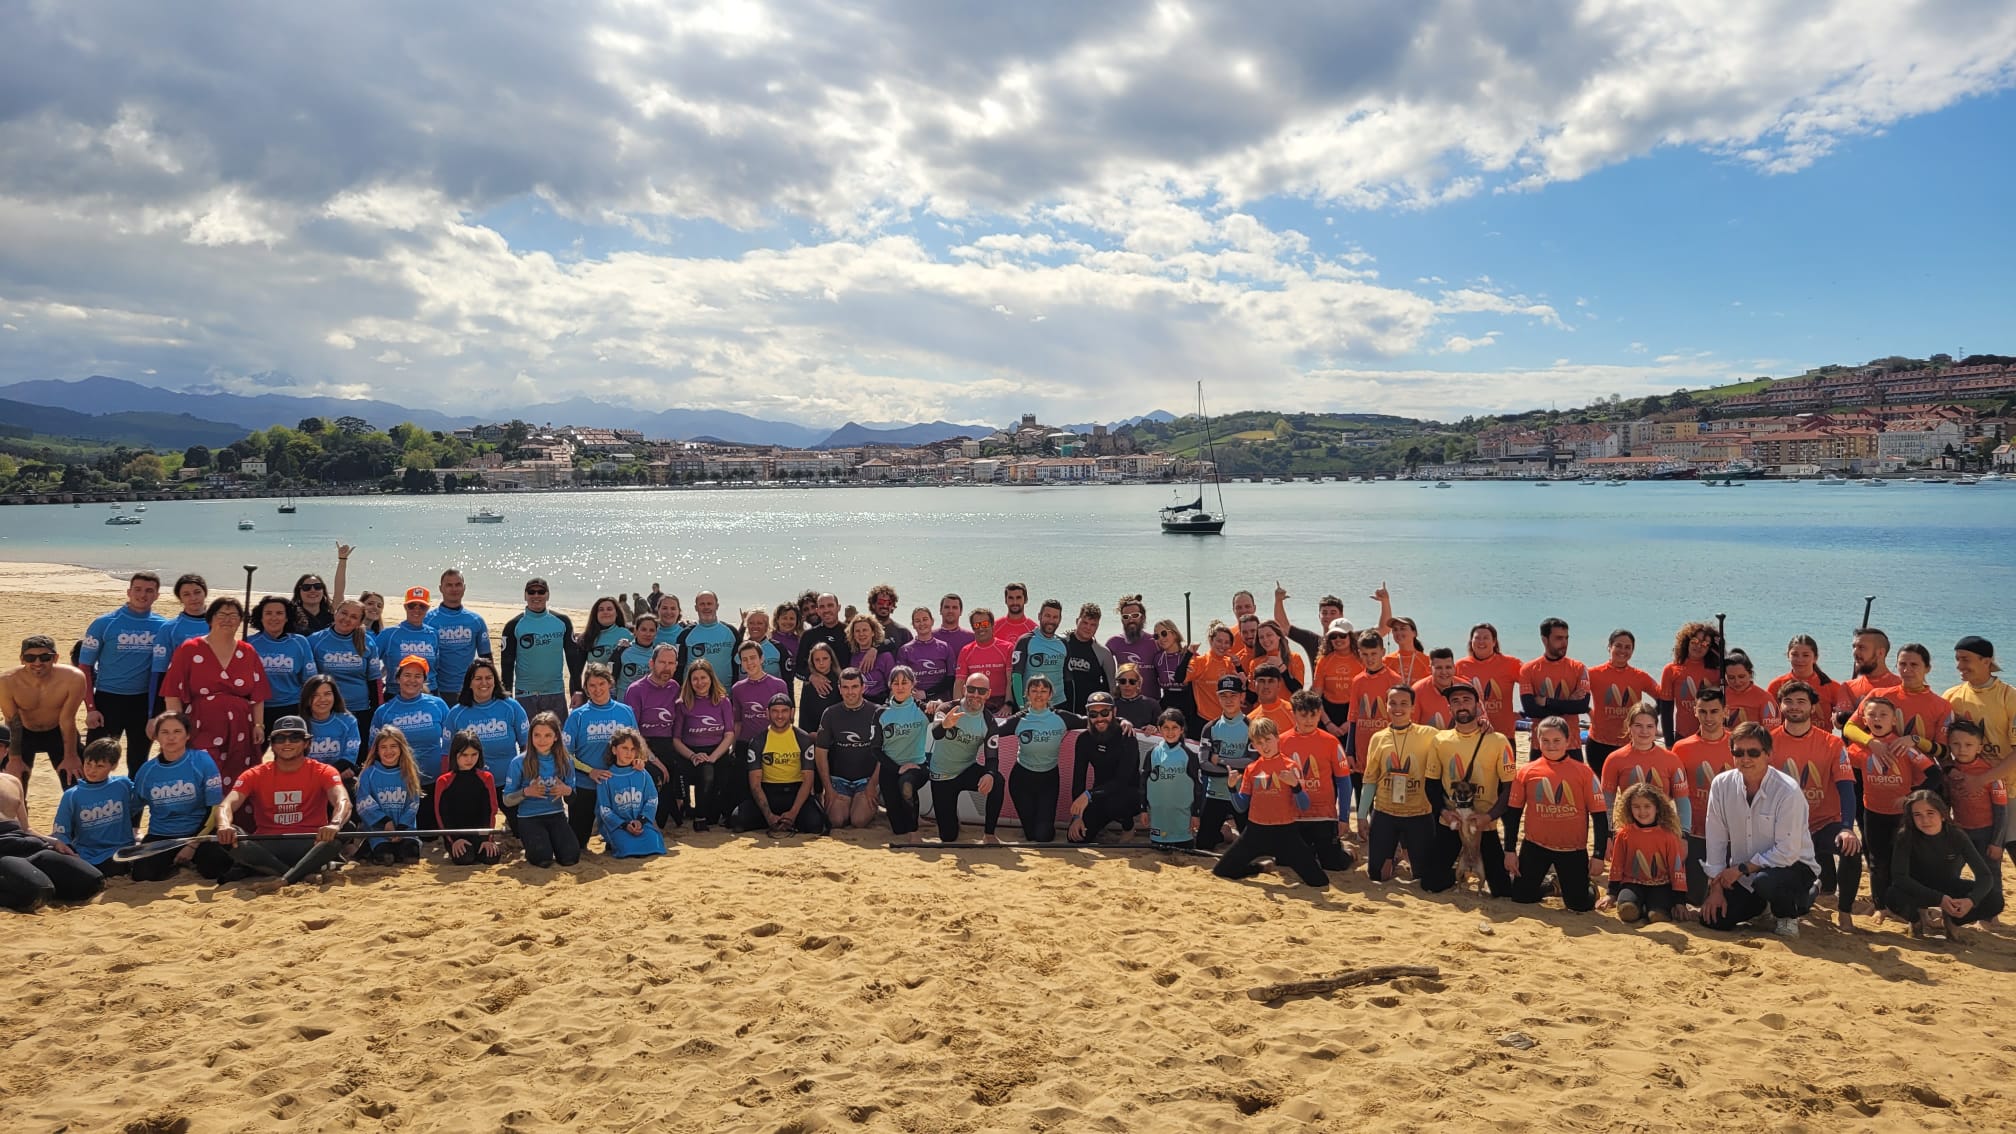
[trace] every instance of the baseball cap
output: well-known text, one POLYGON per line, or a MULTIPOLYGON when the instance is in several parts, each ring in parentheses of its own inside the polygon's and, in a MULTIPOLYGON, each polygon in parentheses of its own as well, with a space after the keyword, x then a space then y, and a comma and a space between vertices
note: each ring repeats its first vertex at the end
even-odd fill
POLYGON ((409 655, 399 662, 397 668, 402 670, 411 667, 416 667, 424 674, 428 673, 431 667, 425 658, 415 655, 409 655))
POLYGON ((1243 678, 1235 674, 1229 674, 1220 678, 1217 684, 1217 691, 1222 692, 1232 692, 1243 693, 1246 687, 1243 678))
POLYGON ((1444 700, 1453 698, 1459 694, 1467 696, 1474 700, 1481 700, 1477 689, 1473 686, 1466 682, 1460 681, 1443 691, 1444 700))
POLYGON ((304 737, 309 736, 309 729, 304 719, 298 716, 285 716, 278 719, 268 734, 269 740, 284 734, 298 734, 304 737))
POLYGON ((781 692, 772 695, 768 702, 769 706, 783 705, 789 707, 794 704, 789 694, 781 692))
POLYGON ((1329 624, 1326 631, 1326 636, 1339 634, 1352 635, 1356 633, 1354 625, 1349 619, 1339 618, 1329 624))
POLYGON ((1992 643, 1984 637, 1974 635, 1970 635, 1959 639, 1954 648, 1956 652, 1963 651, 1975 654, 1983 658, 1994 658, 1994 649, 1992 643))
POLYGON ((1114 700, 1110 693, 1101 691, 1092 693, 1087 697, 1086 702, 1088 705, 1097 704, 1104 704, 1109 705, 1113 704, 1114 700))
POLYGON ((405 595, 404 604, 410 605, 416 603, 426 605, 431 604, 431 596, 428 588, 416 586, 408 589, 405 595))

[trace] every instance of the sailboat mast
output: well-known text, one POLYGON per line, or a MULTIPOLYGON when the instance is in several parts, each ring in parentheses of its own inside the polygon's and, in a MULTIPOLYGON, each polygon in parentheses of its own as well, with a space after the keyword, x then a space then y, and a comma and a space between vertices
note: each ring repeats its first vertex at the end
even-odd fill
MULTIPOLYGON (((1213 485, 1218 497, 1218 513, 1221 519, 1225 516, 1222 494, 1222 482, 1215 454, 1215 441, 1209 418, 1206 412, 1200 379, 1197 385, 1198 412, 1205 425, 1207 449, 1212 466, 1212 475, 1213 485)), ((1199 477, 1200 498, 1203 478, 1199 477)))

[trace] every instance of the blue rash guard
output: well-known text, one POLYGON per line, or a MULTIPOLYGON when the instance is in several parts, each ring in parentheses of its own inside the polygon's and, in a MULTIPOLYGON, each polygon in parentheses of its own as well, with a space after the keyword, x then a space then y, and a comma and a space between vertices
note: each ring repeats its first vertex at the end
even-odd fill
POLYGON ((371 633, 360 628, 358 632, 364 639, 365 651, 361 654, 357 651, 350 635, 339 635, 332 629, 319 630, 308 638, 314 657, 315 670, 334 679, 346 705, 352 711, 361 712, 370 708, 369 682, 381 681, 384 672, 371 633))
POLYGON ((463 686, 467 671, 477 657, 490 658, 492 653, 487 623, 481 616, 466 608, 442 605, 430 610, 422 621, 437 633, 439 648, 437 689, 458 695, 463 686))
POLYGON ((758 643, 762 651, 764 671, 773 677, 785 679, 784 660, 783 652, 770 640, 766 639, 758 643))
POLYGON ((520 795, 528 784, 536 780, 544 785, 547 795, 542 798, 525 797, 516 805, 519 817, 535 817, 564 813, 564 801, 556 795, 559 785, 571 781, 571 769, 558 765, 552 753, 536 755, 528 751, 512 759, 504 781, 503 794, 508 805, 511 797, 520 795))
POLYGON ((1060 638, 1046 637, 1040 629, 1026 635, 1016 643, 1010 664, 1011 689, 1017 705, 1026 703, 1026 680, 1039 674, 1049 678, 1055 696, 1061 700, 1065 694, 1064 678, 1067 646, 1060 638))
POLYGON ((446 771, 446 726, 449 710, 441 699, 431 694, 423 694, 416 698, 396 697, 380 706, 372 719, 372 737, 365 754, 365 764, 376 764, 376 739, 384 726, 398 727, 405 735, 423 780, 430 781, 446 771))
POLYGON ((566 749, 576 764, 573 785, 577 790, 594 790, 596 785, 589 773, 580 769, 579 765, 604 771, 612 766, 608 749, 610 738, 618 728, 638 728, 635 714, 626 704, 612 700, 600 706, 590 702, 570 712, 562 728, 566 749))
POLYGON ((312 715, 305 717, 310 733, 308 756, 338 769, 355 771, 359 765, 362 743, 356 718, 347 712, 333 714, 321 720, 314 719, 312 715))
POLYGON ((630 686, 648 674, 651 656, 655 649, 655 638, 653 644, 644 644, 631 640, 611 658, 611 663, 614 679, 613 700, 622 701, 630 686))
POLYGON ((930 721, 914 697, 902 702, 892 701, 881 710, 880 718, 884 735, 883 751, 885 758, 899 766, 927 764, 926 748, 930 731, 930 721))
POLYGON ((560 695, 568 692, 570 670, 567 654, 573 631, 570 619, 549 610, 537 613, 527 610, 508 621, 503 632, 503 656, 500 663, 501 677, 507 689, 516 696, 560 695))
MULTIPOLYGON (((396 829, 416 830, 422 794, 409 790, 397 767, 389 767, 374 759, 359 775, 356 786, 356 811, 361 824, 368 829, 377 828, 389 819, 396 829)), ((393 840, 382 838, 367 839, 367 845, 374 849, 393 840)))
POLYGON ((313 651, 304 635, 289 632, 277 640, 262 631, 251 636, 247 641, 259 656, 266 673, 271 693, 268 702, 269 706, 298 706, 302 681, 316 673, 313 651))
POLYGON ((1230 802, 1233 798, 1229 778, 1230 772, 1243 768, 1251 762, 1249 754, 1250 728, 1248 720, 1244 716, 1221 717, 1205 724, 1201 734, 1202 770, 1207 784, 1207 798, 1230 802))
POLYGON ((654 823, 659 793, 649 774, 638 768, 614 768, 609 779, 596 786, 598 827, 611 855, 618 858, 662 855, 667 852, 663 836, 654 823), (632 834, 623 828, 630 821, 641 821, 641 833, 632 834))
POLYGON ((97 785, 81 779, 63 792, 51 830, 53 836, 70 846, 78 856, 95 866, 108 860, 114 852, 130 844, 139 816, 142 802, 131 781, 123 776, 111 776, 97 785))
POLYGON ((420 657, 428 663, 427 688, 429 692, 439 692, 437 682, 440 675, 440 643, 438 633, 432 628, 425 625, 418 627, 402 622, 387 628, 376 637, 376 647, 383 671, 396 676, 399 664, 405 658, 411 656, 420 657))
POLYGON ((1204 794, 1199 757, 1182 741, 1172 745, 1162 740, 1147 756, 1143 786, 1143 809, 1148 813, 1151 842, 1168 844, 1186 843, 1192 840, 1191 821, 1201 813, 1204 794))
POLYGON ((211 810, 220 804, 225 794, 219 770, 208 752, 192 749, 171 763, 157 755, 141 766, 133 780, 135 792, 148 815, 148 833, 153 836, 180 838, 197 834, 207 823, 211 810))
POLYGON ((185 611, 179 613, 169 621, 164 643, 168 655, 171 660, 175 651, 185 642, 208 635, 209 623, 205 617, 188 615, 185 611))
POLYGON ((156 679, 166 671, 169 659, 168 640, 170 622, 162 616, 154 613, 136 614, 126 605, 91 621, 81 644, 79 664, 93 669, 93 689, 98 692, 125 695, 147 694, 153 690, 156 679))
POLYGON ((739 636, 734 629, 717 620, 711 623, 697 623, 680 631, 674 640, 679 650, 680 666, 677 676, 683 685, 686 672, 695 661, 706 660, 712 668, 718 681, 725 681, 738 671, 734 658, 739 636))
POLYGON ((983 757, 997 732, 995 722, 984 709, 976 711, 962 711, 956 727, 949 731, 944 726, 945 714, 941 714, 932 729, 933 741, 930 754, 930 769, 933 780, 954 779, 976 763, 992 767, 993 759, 983 757))
POLYGON ((1034 772, 1052 771, 1058 767, 1062 740, 1069 731, 1088 727, 1085 718, 1072 713, 1051 709, 1041 711, 1021 710, 1002 723, 1001 732, 1015 735, 1018 742, 1015 767, 1034 772))
POLYGON ((523 707, 515 699, 495 695, 491 700, 479 704, 450 706, 445 728, 449 738, 464 730, 474 732, 481 743, 486 766, 504 767, 529 741, 529 718, 523 707))

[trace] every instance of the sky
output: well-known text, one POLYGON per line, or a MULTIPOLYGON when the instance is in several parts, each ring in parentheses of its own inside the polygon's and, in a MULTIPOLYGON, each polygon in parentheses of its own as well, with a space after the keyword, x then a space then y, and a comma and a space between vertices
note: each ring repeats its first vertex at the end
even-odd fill
POLYGON ((1438 419, 1656 393, 1887 355, 2016 351, 2006 250, 2016 246, 2016 7, 2003 0, 1456 0, 1233 3, 891 0, 499 2, 133 5, 24 0, 8 7, 0 49, 0 382, 106 374, 167 387, 366 396, 453 412, 582 396, 653 409, 692 405, 796 422, 1102 420, 1191 405, 1199 381, 1212 408, 1390 412, 1438 419))

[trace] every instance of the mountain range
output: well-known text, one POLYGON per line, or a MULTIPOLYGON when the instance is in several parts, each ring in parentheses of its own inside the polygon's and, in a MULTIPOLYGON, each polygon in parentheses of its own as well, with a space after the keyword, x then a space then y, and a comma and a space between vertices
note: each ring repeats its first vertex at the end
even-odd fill
MULTIPOLYGON (((851 422, 832 430, 718 410, 688 409, 641 411, 584 397, 477 415, 451 415, 379 400, 273 394, 243 395, 203 385, 173 390, 100 375, 74 381, 33 380, 0 387, 0 413, 7 424, 28 427, 34 432, 171 447, 228 444, 248 432, 280 424, 292 426, 303 418, 356 416, 381 429, 408 421, 430 430, 448 431, 516 417, 529 423, 641 430, 647 437, 810 448, 832 448, 874 444, 909 445, 992 432, 993 426, 945 422, 851 422), (5 403, 72 413, 75 417, 17 420, 17 412, 5 403), (111 405, 123 408, 120 414, 102 413, 111 405)), ((1170 420, 1172 415, 1161 411, 1112 426, 1149 419, 1170 420)), ((1090 426, 1067 427, 1089 432, 1090 426)))

